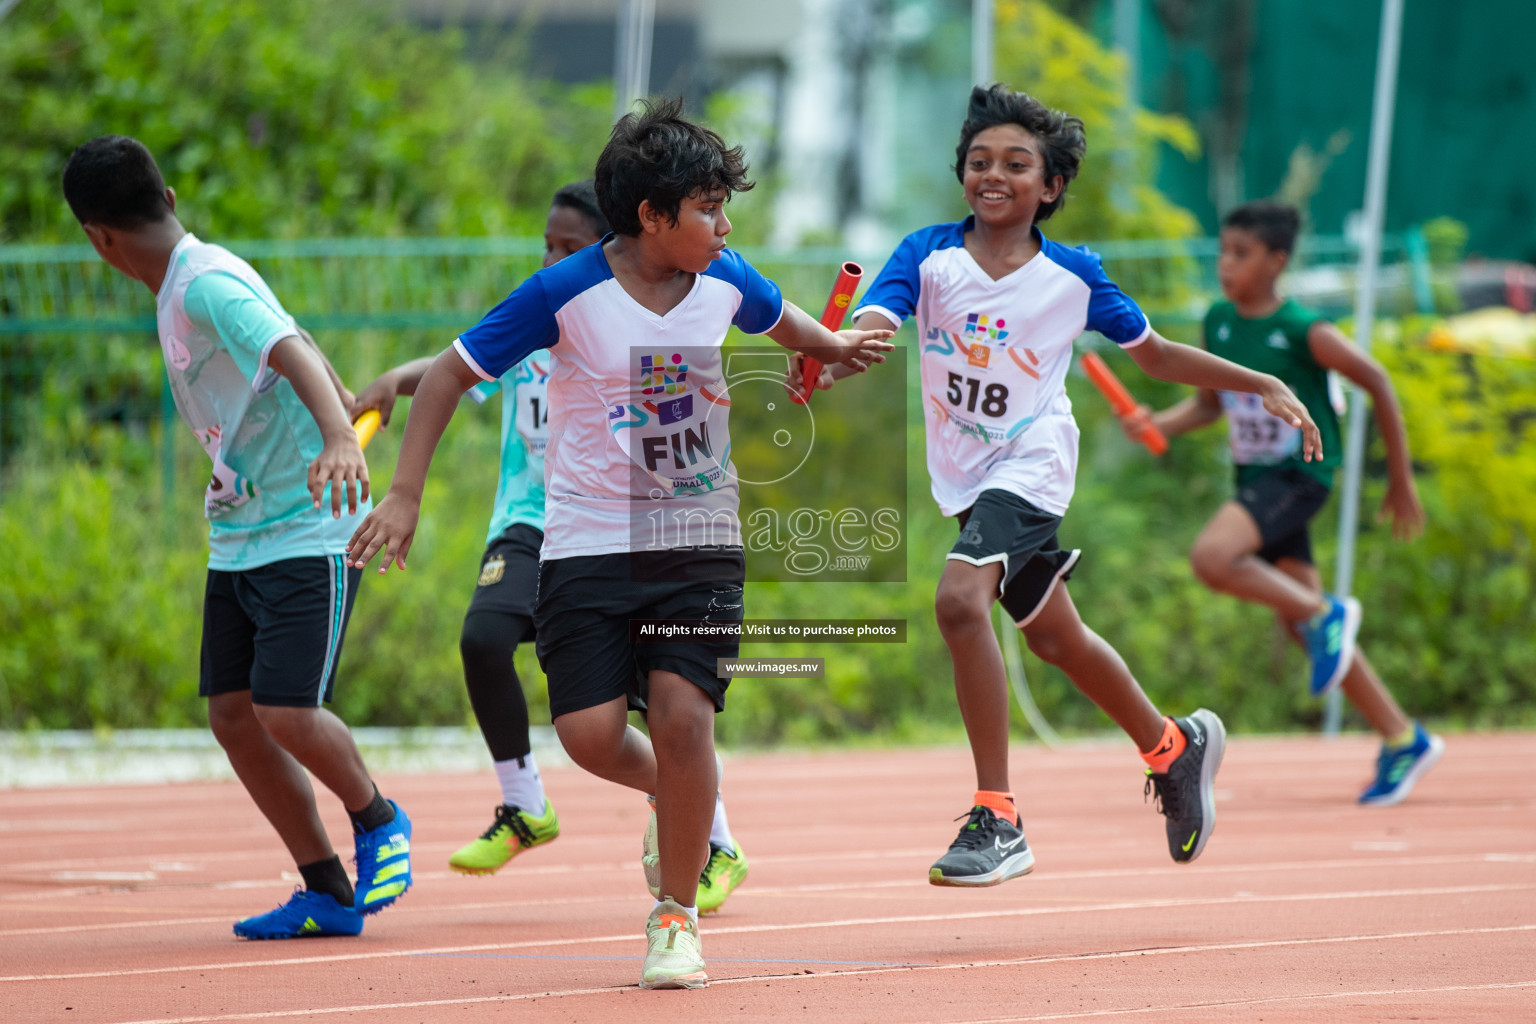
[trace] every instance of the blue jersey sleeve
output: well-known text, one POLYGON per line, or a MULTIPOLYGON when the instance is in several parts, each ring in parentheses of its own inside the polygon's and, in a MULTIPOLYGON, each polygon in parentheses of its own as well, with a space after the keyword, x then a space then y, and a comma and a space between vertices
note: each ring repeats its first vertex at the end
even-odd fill
POLYGON ((1091 291, 1087 315, 1087 329, 1095 331, 1122 347, 1132 347, 1145 341, 1151 331, 1148 319, 1133 300, 1108 278, 1103 269, 1100 257, 1096 254, 1088 253, 1092 261, 1090 274, 1083 276, 1091 291))
POLYGON ((255 388, 262 389, 269 383, 267 363, 271 348, 284 338, 298 335, 293 322, 282 309, 276 308, 247 283, 227 272, 202 273, 190 283, 184 295, 183 306, 192 324, 207 338, 228 352, 238 367, 255 388))
POLYGON ((916 232, 903 239, 865 294, 854 314, 854 319, 866 312, 880 313, 897 326, 915 312, 920 292, 920 265, 932 247, 923 243, 916 232))
POLYGON ((722 253, 721 259, 706 272, 727 281, 741 293, 741 300, 731 324, 748 334, 762 334, 772 329, 781 319, 783 311, 783 298, 780 290, 774 282, 764 276, 744 258, 729 248, 722 253))
POLYGON ((559 327, 541 275, 534 274, 483 317, 477 325, 459 336, 453 345, 470 366, 486 381, 494 382, 508 370, 537 350, 554 346, 559 339, 559 327))

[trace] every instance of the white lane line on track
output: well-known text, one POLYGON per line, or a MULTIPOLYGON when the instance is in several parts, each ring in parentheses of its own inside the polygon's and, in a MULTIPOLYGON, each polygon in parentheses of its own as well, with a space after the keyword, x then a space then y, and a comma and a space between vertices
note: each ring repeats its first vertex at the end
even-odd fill
POLYGON ((1230 1008, 1343 999, 1355 999, 1409 995, 1422 996, 1460 992, 1478 992, 1520 989, 1536 987, 1536 980, 1412 988, 1298 994, 1292 995, 1165 1005, 1109 1010, 1103 1010, 985 1019, 965 1018, 962 1024, 1026 1024, 1030 1022, 1083 1019, 1110 1016, 1230 1008))
MULTIPOLYGON (((1270 896, 1247 895, 1234 897, 1166 899, 1078 905, 1017 908, 947 914, 920 914, 772 924, 727 926, 708 929, 707 935, 743 935, 798 930, 916 924, 1172 908, 1390 898, 1395 899, 1526 891, 1536 889, 1535 884, 1469 886, 1311 893, 1270 896)), ((321 956, 298 957, 100 971, 0 977, 0 983, 67 980, 135 976, 379 960, 438 954, 466 953, 638 941, 635 931, 603 936, 547 939, 321 956)))
MULTIPOLYGON (((1139 957, 1219 952, 1269 948, 1525 932, 1536 930, 1536 924, 1501 927, 1408 932, 1305 939, 1240 942, 951 964, 831 971, 814 974, 795 973, 712 980, 709 987, 789 981, 817 981, 841 977, 1005 967, 1036 966, 1093 959, 1131 959, 1139 957)), ((196 1024, 206 1022, 251 1020, 443 1006, 459 1006, 624 992, 634 987, 623 985, 490 996, 243 1013, 124 1022, 119 1024, 196 1024)), ((1536 980, 1459 986, 1275 997, 1253 1000, 1258 1003, 1290 999, 1337 998, 1534 987, 1536 980)), ((1039 1017, 1007 1018, 994 1021, 971 1021, 967 1024, 1004 1024, 1008 1022, 1057 1019, 1075 1016, 1099 1016, 1133 1011, 1106 1010, 1039 1017)), ((1181 1008, 1174 1005, 1139 1009, 1133 1012, 1153 1012, 1181 1008)), ((1196 1004, 1191 1008, 1245 1004, 1240 1002, 1196 1004)))
MULTIPOLYGON (((1486 853, 1481 854, 1383 858, 1364 858, 1200 866, 1201 875, 1302 871, 1439 866, 1484 863, 1536 863, 1536 853, 1486 853)), ((859 883, 819 883, 794 886, 753 886, 737 892, 733 898, 794 895, 834 892, 856 892, 905 888, 927 890, 930 885, 924 877, 859 883)), ((615 902, 616 896, 603 896, 539 899, 517 899, 434 905, 411 904, 398 906, 392 913, 448 913, 463 911, 615 902)), ((1058 872, 1036 871, 1027 885, 1030 891, 1047 882, 1160 877, 1189 877, 1189 867, 1173 866, 1154 868, 1097 869, 1058 872)), ((176 918, 0 930, 0 937, 73 933, 230 921, 234 913, 211 917, 176 918)), ((279 879, 213 883, 215 889, 259 888, 267 885, 289 887, 291 880, 279 879)), ((98 891, 81 889, 34 895, 40 900, 47 895, 78 895, 98 891)), ((92 912, 92 908, 85 906, 74 908, 50 908, 62 912, 92 912)), ((156 892, 196 887, 167 885, 156 892)), ((418 874, 417 879, 436 876, 440 873, 418 874)), ((444 877, 460 878, 457 874, 443 872, 444 877)), ((623 865, 632 872, 633 863, 623 865)))

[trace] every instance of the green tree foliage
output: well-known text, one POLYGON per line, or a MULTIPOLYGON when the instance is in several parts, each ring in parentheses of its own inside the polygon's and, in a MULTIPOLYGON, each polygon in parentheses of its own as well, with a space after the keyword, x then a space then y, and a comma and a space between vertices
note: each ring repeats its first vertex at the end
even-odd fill
POLYGON ((96 134, 118 133, 138 136, 155 154, 169 183, 179 191, 188 228, 219 238, 421 234, 537 234, 553 188, 587 174, 607 133, 608 89, 561 91, 523 77, 509 58, 473 64, 462 57, 458 32, 430 32, 401 22, 386 5, 358 0, 29 0, 10 12, 0 33, 0 240, 78 240, 78 229, 58 193, 59 172, 73 147, 96 134))
POLYGON ((1189 158, 1199 153, 1198 135, 1182 117, 1155 113, 1127 102, 1125 60, 1044 0, 1002 0, 997 4, 996 72, 1000 81, 1084 120, 1089 148, 1080 177, 1070 186, 1067 203, 1051 223, 1052 232, 1064 238, 1126 239, 1131 238, 1185 238, 1197 234, 1200 226, 1192 214, 1172 202, 1152 185, 1158 143, 1165 143, 1189 158))

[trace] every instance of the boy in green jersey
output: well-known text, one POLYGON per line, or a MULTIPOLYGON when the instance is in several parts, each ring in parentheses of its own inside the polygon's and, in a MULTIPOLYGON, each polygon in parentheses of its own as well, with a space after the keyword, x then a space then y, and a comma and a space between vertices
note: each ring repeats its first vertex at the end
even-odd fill
POLYGON ((1307 651, 1312 663, 1311 692, 1322 695, 1338 685, 1384 741, 1373 784, 1360 795, 1362 804, 1396 804, 1443 753, 1443 741, 1406 716, 1355 644, 1362 614, 1358 601, 1325 593, 1312 557, 1307 523, 1326 503, 1341 450, 1339 424, 1329 393, 1329 371, 1336 371, 1371 394, 1375 419, 1387 451, 1389 482, 1380 515, 1392 518, 1394 535, 1406 541, 1422 531, 1424 514, 1416 493, 1405 428, 1389 375, 1330 322, 1277 292, 1276 282, 1288 263, 1300 225, 1296 209, 1271 202, 1251 202, 1234 210, 1223 220, 1217 276, 1227 301, 1215 303, 1204 320, 1204 343, 1211 352, 1243 366, 1280 377, 1306 406, 1320 429, 1325 457, 1319 461, 1302 461, 1300 433, 1244 394, 1203 389, 1177 405, 1155 413, 1143 407, 1122 420, 1132 437, 1149 421, 1170 438, 1203 427, 1227 415, 1238 493, 1209 520, 1190 553, 1194 573, 1207 587, 1273 608, 1282 624, 1307 651))

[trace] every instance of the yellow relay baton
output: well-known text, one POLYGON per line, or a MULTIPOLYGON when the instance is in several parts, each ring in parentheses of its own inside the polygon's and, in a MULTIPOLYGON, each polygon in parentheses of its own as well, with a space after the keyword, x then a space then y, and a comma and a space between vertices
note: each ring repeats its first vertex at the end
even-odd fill
POLYGON ((370 409, 361 414, 353 423, 360 449, 365 449, 379 429, 380 423, 380 413, 376 410, 370 409))

